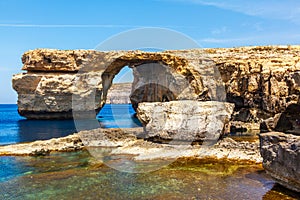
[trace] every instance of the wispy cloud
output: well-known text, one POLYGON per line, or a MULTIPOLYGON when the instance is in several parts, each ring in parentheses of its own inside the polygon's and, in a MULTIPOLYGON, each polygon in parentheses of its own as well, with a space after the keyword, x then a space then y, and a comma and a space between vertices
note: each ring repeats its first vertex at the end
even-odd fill
POLYGON ((197 4, 217 7, 223 9, 230 10, 252 16, 257 16, 267 18, 275 19, 290 20, 290 21, 300 23, 300 1, 296 0, 284 0, 286 1, 278 0, 250 0, 246 1, 240 0, 225 0, 227 1, 219 0, 172 0, 175 1, 179 1, 197 4))
POLYGON ((156 25, 152 26, 138 25, 128 25, 108 24, 30 24, 6 23, 0 23, 0 27, 6 27, 25 28, 137 28, 152 27, 156 27, 175 28, 198 28, 200 27, 192 26, 188 26, 164 25, 156 25))
POLYGON ((22 24, 6 23, 2 23, 1 22, 0 27, 11 27, 30 28, 135 28, 140 27, 142 26, 126 25, 114 25, 96 24, 92 24, 88 25, 82 24, 22 24))
POLYGON ((206 46, 241 46, 252 45, 256 45, 287 44, 285 45, 292 44, 299 44, 300 42, 300 34, 279 33, 271 36, 269 35, 264 35, 248 36, 232 38, 220 38, 214 37, 208 38, 204 38, 196 40, 199 44, 205 47, 206 46))

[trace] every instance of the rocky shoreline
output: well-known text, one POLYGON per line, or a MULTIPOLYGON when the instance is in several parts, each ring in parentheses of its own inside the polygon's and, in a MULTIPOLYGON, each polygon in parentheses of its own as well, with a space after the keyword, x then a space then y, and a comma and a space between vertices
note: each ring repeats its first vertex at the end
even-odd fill
POLYGON ((15 144, 4 146, 0 146, 0 156, 34 156, 47 155, 55 152, 76 151, 85 149, 88 147, 114 147, 112 154, 124 154, 133 155, 134 160, 172 159, 185 157, 198 158, 204 158, 225 159, 243 162, 247 162, 262 163, 262 158, 259 152, 259 144, 258 139, 254 142, 250 142, 246 141, 242 142, 238 142, 228 137, 222 139, 216 143, 202 146, 196 144, 191 145, 190 143, 164 144, 154 143, 150 141, 146 141, 137 137, 142 132, 142 128, 131 128, 127 129, 96 129, 88 131, 83 131, 66 137, 20 144, 15 144), (162 154, 158 154, 154 152, 165 152, 162 154))

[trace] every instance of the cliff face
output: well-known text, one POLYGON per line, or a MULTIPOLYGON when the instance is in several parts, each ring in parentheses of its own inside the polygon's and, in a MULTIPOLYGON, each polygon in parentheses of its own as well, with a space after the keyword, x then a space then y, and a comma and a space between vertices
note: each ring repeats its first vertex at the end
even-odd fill
POLYGON ((131 103, 130 98, 129 99, 131 93, 132 87, 132 83, 114 83, 116 84, 112 84, 112 85, 108 92, 107 97, 106 103, 109 104, 129 104, 131 103))
MULTIPOLYGON (((18 104, 20 114, 28 118, 72 118, 72 110, 76 109, 83 112, 87 110, 99 110, 107 98, 107 93, 113 78, 123 67, 129 65, 133 70, 134 76, 133 89, 129 100, 134 104, 145 101, 167 101, 183 99, 198 100, 215 100, 220 101, 225 100, 235 104, 235 112, 232 117, 233 121, 244 122, 242 126, 248 123, 257 123, 260 128, 267 131, 272 130, 297 132, 298 128, 300 77, 300 46, 267 46, 263 47, 252 47, 230 48, 169 51, 161 53, 151 53, 134 51, 101 52, 90 50, 80 50, 68 51, 41 49, 27 52, 23 55, 22 60, 24 65, 22 69, 28 72, 13 76, 13 87, 19 93, 18 104), (154 65, 164 70, 155 70, 154 65)), ((119 93, 124 97, 125 92, 119 93)), ((239 127, 233 122, 233 126, 239 127)))
POLYGON ((227 101, 235 103, 238 112, 233 116, 233 120, 248 122, 261 122, 261 131, 268 131, 274 130, 297 133, 298 131, 299 106, 300 66, 300 46, 267 46, 265 47, 248 47, 232 49, 208 49, 208 56, 216 62, 226 87, 227 101))

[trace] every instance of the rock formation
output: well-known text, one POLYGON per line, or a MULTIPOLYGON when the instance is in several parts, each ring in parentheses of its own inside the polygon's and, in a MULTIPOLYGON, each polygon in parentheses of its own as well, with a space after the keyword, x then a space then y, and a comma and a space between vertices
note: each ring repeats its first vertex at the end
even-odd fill
POLYGON ((167 51, 160 53, 154 53, 135 51, 122 51, 102 52, 91 50, 60 50, 40 49, 26 52, 22 57, 23 67, 27 72, 13 76, 13 87, 18 93, 18 99, 19 113, 23 116, 37 119, 72 118, 74 109, 79 117, 85 117, 84 113, 95 115, 106 101, 108 92, 114 77, 125 65, 133 68, 134 78, 130 99, 136 109, 138 103, 148 101, 168 101, 184 99, 195 100, 208 100, 227 101, 235 104, 235 112, 232 117, 232 131, 248 130, 252 123, 264 131, 269 131, 273 130, 298 133, 299 125, 299 114, 300 63, 299 58, 300 46, 271 46, 253 47, 226 48, 167 51))
POLYGON ((284 186, 290 189, 295 191, 300 192, 300 136, 296 136, 291 134, 286 134, 278 132, 271 132, 269 133, 265 133, 260 135, 260 147, 261 154, 263 158, 263 166, 267 172, 269 174, 279 183, 284 186))
POLYGON ((99 111, 106 101, 108 89, 111 87, 113 78, 123 67, 128 65, 145 77, 135 77, 134 84, 139 82, 138 86, 144 90, 155 88, 155 95, 148 95, 132 92, 131 102, 135 105, 141 101, 153 101, 160 100, 166 97, 170 100, 183 99, 181 98, 197 99, 207 95, 206 89, 203 85, 200 72, 194 69, 185 58, 178 57, 171 54, 161 53, 151 53, 136 51, 101 52, 90 50, 78 50, 70 51, 57 50, 39 49, 31 51, 25 53, 22 58, 23 66, 22 70, 27 70, 27 73, 18 74, 13 77, 13 87, 18 93, 18 103, 19 113, 27 118, 40 119, 45 119, 83 117, 94 115, 99 111), (167 80, 160 80, 155 77, 158 73, 152 73, 149 77, 148 69, 144 70, 147 64, 151 65, 150 68, 157 67, 165 69, 167 80), (141 85, 139 79, 148 80, 141 85), (170 84, 171 88, 166 89, 170 84))
POLYGON ((175 101, 160 103, 162 102, 148 103, 140 103, 137 110, 137 115, 141 122, 145 124, 146 133, 145 137, 159 141, 201 141, 205 140, 214 141, 218 140, 222 133, 225 126, 229 121, 234 108, 234 104, 221 102, 211 101, 200 102, 198 101, 187 100, 185 101, 175 101))

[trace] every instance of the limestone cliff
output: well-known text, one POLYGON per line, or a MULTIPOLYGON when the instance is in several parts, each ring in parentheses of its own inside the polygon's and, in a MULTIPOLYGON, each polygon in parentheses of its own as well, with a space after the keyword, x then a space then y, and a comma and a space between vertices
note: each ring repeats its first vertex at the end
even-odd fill
POLYGON ((131 103, 130 98, 129 99, 131 93, 132 87, 132 83, 113 83, 111 87, 108 92, 107 97, 106 103, 109 104, 129 104, 131 103))
POLYGON ((132 67, 134 74, 134 80, 130 100, 134 105, 146 101, 167 101, 183 99, 198 100, 215 100, 220 101, 225 100, 235 104, 235 112, 231 119, 235 121, 251 124, 255 123, 263 130, 267 131, 274 130, 297 133, 299 128, 299 122, 300 62, 300 46, 268 46, 258 47, 251 47, 206 49, 167 51, 160 53, 153 53, 137 51, 122 51, 100 52, 92 50, 61 50, 39 49, 26 52, 22 58, 24 65, 22 69, 28 72, 13 76, 13 87, 18 93, 18 104, 20 114, 28 118, 73 118, 72 111, 75 109, 81 112, 99 110, 107 98, 107 93, 114 77, 124 66, 132 67))

